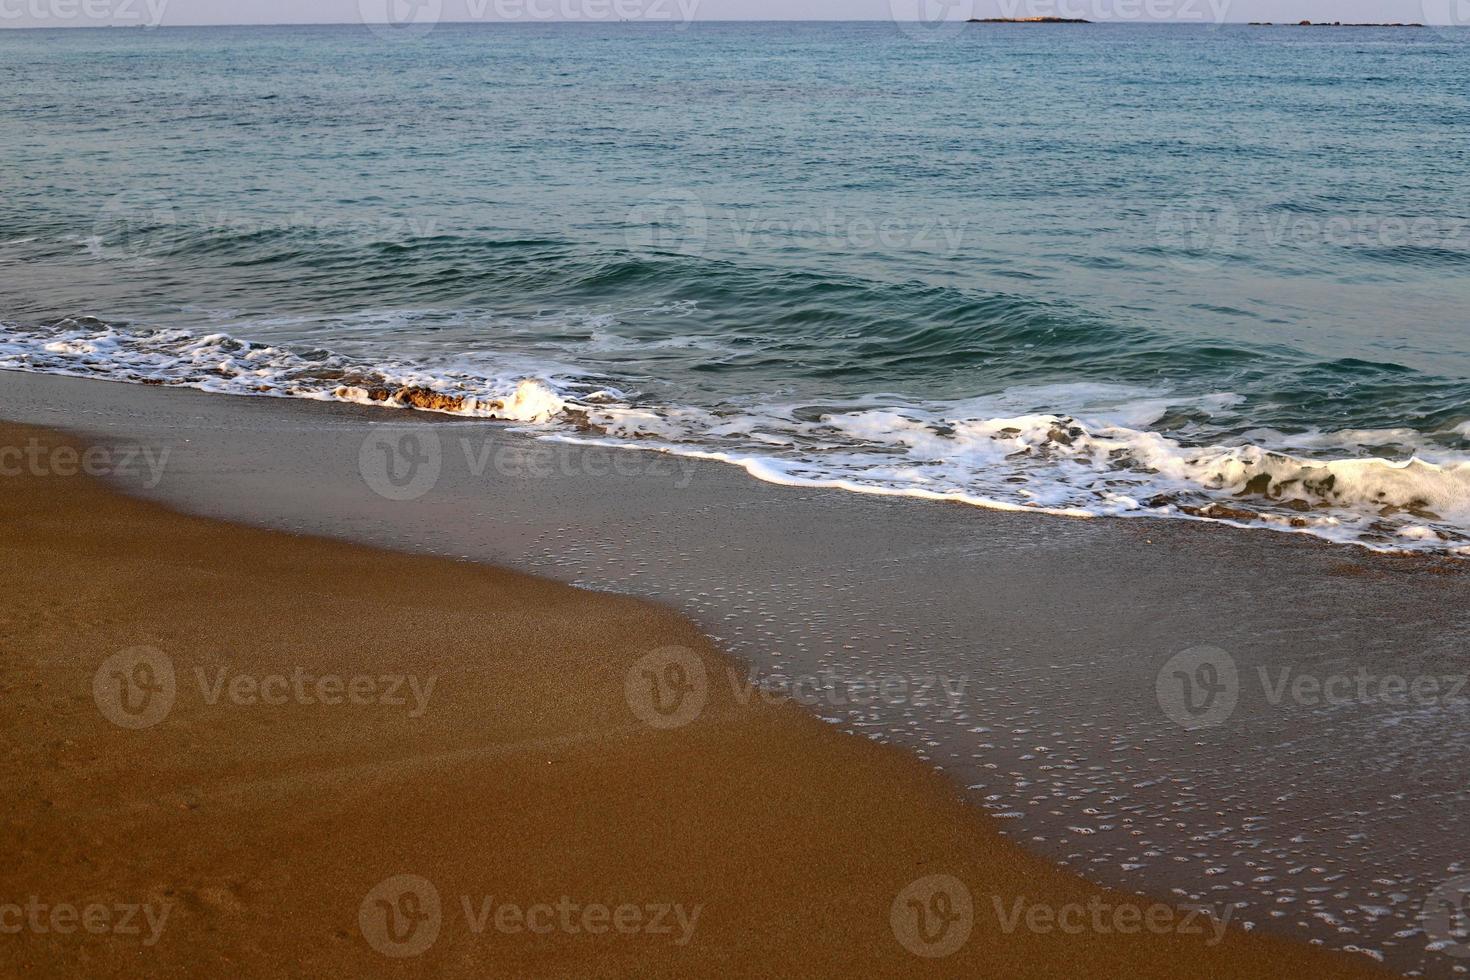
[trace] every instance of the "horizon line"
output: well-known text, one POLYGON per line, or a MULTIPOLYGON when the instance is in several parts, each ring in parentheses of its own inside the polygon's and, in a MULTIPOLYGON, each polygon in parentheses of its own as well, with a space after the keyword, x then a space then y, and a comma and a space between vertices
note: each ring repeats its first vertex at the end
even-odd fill
MULTIPOLYGON (((621 26, 625 25, 686 26, 697 23, 714 24, 907 24, 970 23, 987 19, 956 19, 952 21, 897 20, 892 18, 803 18, 763 19, 751 18, 729 19, 616 19, 580 18, 576 19, 549 19, 497 20, 493 19, 432 21, 431 26, 621 26)), ((1257 26, 1299 27, 1308 22, 1313 26, 1463 28, 1470 25, 1433 23, 1427 21, 1371 22, 1319 21, 1302 18, 1271 21, 1226 20, 1222 21, 1201 21, 1110 19, 1067 24, 1026 23, 1016 22, 1016 26, 1041 27, 1077 26, 1184 27, 1257 26)), ((0 31, 50 30, 55 31, 112 30, 120 29, 152 31, 170 29, 237 28, 394 27, 396 22, 345 20, 324 22, 222 23, 149 24, 141 23, 114 23, 79 25, 36 24, 16 25, 0 25, 0 31)), ((989 19, 992 24, 1004 23, 1004 19, 989 19)))

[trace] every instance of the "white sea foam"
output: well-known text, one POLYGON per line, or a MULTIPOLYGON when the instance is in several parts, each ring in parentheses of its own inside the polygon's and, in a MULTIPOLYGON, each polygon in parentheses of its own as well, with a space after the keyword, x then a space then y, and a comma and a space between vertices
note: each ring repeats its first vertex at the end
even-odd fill
MULTIPOLYGON (((545 422, 563 413, 566 407, 553 381, 511 369, 491 375, 472 369, 430 369, 415 363, 360 364, 326 351, 302 352, 279 346, 245 342, 220 332, 199 336, 181 330, 129 331, 86 318, 62 322, 49 331, 0 331, 0 368, 187 387, 222 393, 343 401, 523 422, 545 422)), ((582 385, 581 396, 594 401, 596 392, 582 385)))
POLYGON ((853 441, 850 449, 830 445, 796 457, 733 452, 697 452, 679 445, 621 438, 591 440, 577 435, 563 438, 705 456, 740 465, 754 476, 769 482, 948 500, 1001 510, 1029 510, 1071 516, 1145 516, 1182 517, 1299 532, 1389 550, 1428 550, 1470 554, 1470 460, 1444 464, 1416 459, 1396 461, 1373 458, 1301 459, 1254 446, 1185 447, 1159 433, 1108 427, 1090 432, 1071 417, 1048 415, 949 422, 945 435, 906 414, 867 411, 857 418, 824 420, 853 441))
MULTIPOLYGON (((361 364, 334 353, 243 342, 226 334, 128 330, 84 318, 36 331, 0 329, 0 368, 192 387, 209 391, 339 401, 506 420, 534 427, 541 437, 667 452, 728 462, 767 482, 954 501, 990 508, 1074 516, 1175 517, 1305 533, 1376 548, 1470 555, 1470 455, 1411 428, 1292 433, 1253 429, 1225 443, 1151 428, 1168 414, 1184 408, 1208 418, 1241 402, 1240 395, 1224 391, 1184 397, 1162 389, 1092 383, 1020 387, 977 398, 931 403, 871 392, 821 414, 798 402, 741 405, 737 408, 637 404, 598 378, 507 361, 494 370, 477 363, 438 365, 406 361, 361 364)), ((1470 421, 1447 434, 1470 438, 1470 421)))

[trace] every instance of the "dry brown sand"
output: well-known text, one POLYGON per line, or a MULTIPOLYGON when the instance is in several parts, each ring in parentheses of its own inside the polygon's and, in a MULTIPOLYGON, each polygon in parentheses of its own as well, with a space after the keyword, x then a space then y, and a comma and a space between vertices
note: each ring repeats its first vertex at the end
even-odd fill
MULTIPOLYGON (((5 829, 0 875, 0 973, 28 976, 548 975, 1349 976, 1371 971, 1367 962, 1240 931, 1179 935, 1180 911, 1153 910, 1158 935, 1133 932, 1150 901, 1096 888, 1018 849, 917 759, 824 725, 792 705, 740 700, 727 680, 733 668, 686 621, 648 602, 587 592, 488 567, 408 556, 185 517, 111 493, 83 476, 2 477, 0 720, 5 829), (660 730, 640 720, 640 659, 671 645, 695 651, 710 680, 706 706, 689 724, 660 730), (917 911, 896 898, 910 883, 935 874, 957 878, 972 900, 973 931, 952 956, 921 958, 898 938, 931 952, 964 933, 963 895, 951 884, 917 893, 934 945, 910 935, 917 911), (309 678, 341 678, 341 690, 302 680, 308 703, 292 687, 298 667, 309 678), (1005 933, 995 910, 1038 908, 1005 933), (278 704, 262 704, 236 675, 256 679, 278 704), (347 698, 356 677, 357 704, 321 704, 316 694, 347 698), (161 681, 168 665, 176 677, 171 706, 161 681), (408 681, 379 704, 396 674, 408 681)), ((0 446, 19 446, 37 431, 0 427, 0 446)))

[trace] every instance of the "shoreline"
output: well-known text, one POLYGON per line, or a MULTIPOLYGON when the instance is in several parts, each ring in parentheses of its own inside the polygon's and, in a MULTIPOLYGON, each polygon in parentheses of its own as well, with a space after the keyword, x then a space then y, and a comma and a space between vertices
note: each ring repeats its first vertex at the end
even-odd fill
MULTIPOLYGON (((286 966, 381 976, 406 966, 440 975, 482 975, 486 967, 559 975, 683 975, 700 968, 754 976, 799 962, 812 974, 899 975, 960 968, 1026 976, 1254 976, 1274 967, 1379 976, 1368 962, 1215 925, 1187 909, 1093 887, 999 838, 988 819, 912 758, 822 725, 792 705, 741 700, 716 681, 696 715, 676 725, 654 725, 629 680, 671 644, 716 679, 731 665, 688 622, 640 600, 581 591, 512 572, 207 521, 120 496, 82 476, 7 476, 6 584, 17 660, 7 664, 5 725, 13 746, 2 767, 19 859, 0 875, 0 897, 40 925, 3 938, 26 975, 147 975, 214 967, 262 977, 286 966), (956 881, 971 904, 957 918, 967 937, 943 960, 909 951, 938 949, 902 925, 908 900, 927 901, 956 881), (108 664, 128 678, 141 663, 169 690, 166 703, 112 697, 108 664), (414 910, 435 934, 389 927, 383 907, 414 910)), ((86 448, 46 431, 4 425, 5 444, 38 439, 52 453, 86 448)))
MULTIPOLYGON (((552 377, 517 371, 503 377, 436 378, 430 366, 427 377, 349 359, 327 368, 298 352, 216 334, 201 337, 183 331, 121 339, 118 352, 92 360, 93 341, 111 349, 113 327, 84 317, 53 336, 26 332, 0 352, 0 369, 246 396, 377 407, 388 412, 410 410, 469 421, 511 423, 537 439, 658 452, 734 465, 751 478, 783 486, 961 503, 985 509, 1057 516, 1199 521, 1255 530, 1311 536, 1381 552, 1470 557, 1470 515, 1463 509, 1470 466, 1445 440, 1458 440, 1460 427, 1443 426, 1434 432, 1370 430, 1238 438, 1179 438, 1151 428, 1161 402, 1135 402, 1144 415, 1132 421, 1116 418, 1144 389, 1109 407, 1048 398, 1017 404, 947 410, 963 402, 885 398, 894 405, 822 414, 835 441, 802 450, 806 426, 781 408, 743 410, 716 426, 717 414, 685 425, 680 416, 709 414, 703 409, 665 405, 642 410, 619 394, 585 389, 592 375, 552 377), (746 436, 727 440, 718 433, 725 426, 754 426, 746 436)), ((1203 396, 1231 403, 1242 395, 1203 396)))
POLYGON ((1380 674, 1410 667, 1448 671, 1464 654, 1434 646, 1463 632, 1465 576, 1456 565, 1186 522, 1091 522, 762 485, 721 464, 691 463, 689 470, 665 456, 533 442, 501 426, 409 413, 401 425, 376 410, 17 375, 0 414, 33 421, 66 419, 111 447, 130 441, 172 448, 164 479, 149 487, 146 473, 113 477, 127 492, 210 518, 347 538, 366 545, 484 561, 604 591, 632 593, 677 609, 769 683, 868 677, 944 691, 936 681, 966 684, 958 706, 939 697, 887 704, 866 688, 797 699, 810 713, 867 738, 896 745, 942 772, 971 807, 994 813, 1000 833, 1047 861, 1109 886, 1200 902, 1246 901, 1236 920, 1298 940, 1376 947, 1399 970, 1440 966, 1419 936, 1380 945, 1389 930, 1413 924, 1424 897, 1450 875, 1423 860, 1435 817, 1458 804, 1462 791, 1447 778, 1464 752, 1464 738, 1418 721, 1363 739, 1362 725, 1378 726, 1384 705, 1356 705, 1324 717, 1322 704, 1273 703, 1258 669, 1325 675, 1339 660, 1367 664, 1380 674), (1154 677, 1171 654, 1213 640, 1238 661, 1243 687, 1235 715, 1218 728, 1189 732, 1162 715, 1154 677), (417 499, 389 500, 368 487, 360 450, 378 436, 431 433, 443 445, 438 483, 417 499), (1280 922, 1264 911, 1292 892, 1359 928, 1335 937, 1308 913, 1280 922), (1329 886, 1353 897, 1323 906, 1316 871, 1289 879, 1290 889, 1247 881, 1317 861, 1329 886), (1386 922, 1354 920, 1354 902, 1375 902, 1374 889, 1406 894, 1386 922), (1407 762, 1433 745, 1441 765, 1406 782, 1407 762), (1133 870, 1136 838, 1163 856, 1133 870), (1227 869, 1227 875, 1202 876, 1208 861, 1227 869), (910 583, 893 595, 897 565, 910 583), (465 469, 470 458, 488 465, 479 476, 465 469), (1314 827, 1306 844, 1287 842, 1314 827), (1331 630, 1327 648, 1312 634, 1331 630))

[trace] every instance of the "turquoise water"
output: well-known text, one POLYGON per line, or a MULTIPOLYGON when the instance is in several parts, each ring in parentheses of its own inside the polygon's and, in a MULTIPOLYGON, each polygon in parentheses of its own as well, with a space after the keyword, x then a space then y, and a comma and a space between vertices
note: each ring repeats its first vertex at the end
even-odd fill
POLYGON ((1073 513, 1214 519, 1394 548, 1456 552, 1470 544, 1470 152, 1470 32, 1169 26, 969 27, 942 43, 922 43, 890 24, 696 24, 688 25, 441 25, 417 41, 387 39, 359 27, 0 32, 0 365, 263 394, 429 405, 406 386, 454 396, 436 407, 508 418, 558 436, 719 455, 761 478, 1073 513))

